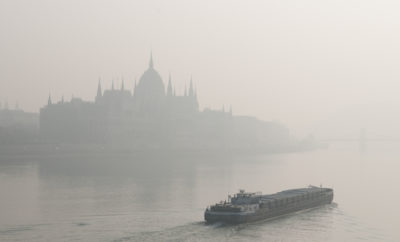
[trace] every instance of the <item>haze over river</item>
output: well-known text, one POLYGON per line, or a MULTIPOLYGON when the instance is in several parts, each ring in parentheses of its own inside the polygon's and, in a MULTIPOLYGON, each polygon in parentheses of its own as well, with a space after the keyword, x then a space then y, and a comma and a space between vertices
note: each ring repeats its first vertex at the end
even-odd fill
POLYGON ((265 155, 252 157, 227 155, 197 155, 195 159, 188 155, 148 155, 132 156, 127 154, 111 155, 82 155, 66 154, 62 155, 8 156, 0 155, 0 241, 67 241, 71 240, 92 241, 287 241, 400 241, 400 196, 399 189, 400 179, 399 170, 400 144, 368 143, 367 149, 360 151, 358 143, 339 142, 326 149, 300 153, 265 155), (267 221, 233 226, 221 224, 205 225, 203 218, 205 207, 226 198, 241 189, 271 193, 291 188, 305 187, 310 184, 333 187, 335 192, 333 204, 267 221))

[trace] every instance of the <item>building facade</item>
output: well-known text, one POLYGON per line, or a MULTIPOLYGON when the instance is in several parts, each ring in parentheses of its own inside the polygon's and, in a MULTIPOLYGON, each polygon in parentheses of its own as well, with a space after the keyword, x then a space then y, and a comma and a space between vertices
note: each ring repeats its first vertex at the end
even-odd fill
POLYGON ((47 105, 40 109, 40 133, 47 142, 66 143, 94 143, 118 145, 123 144, 136 149, 161 148, 176 149, 225 149, 262 147, 266 145, 281 145, 290 142, 289 131, 284 127, 276 123, 262 121, 249 117, 234 117, 231 111, 207 109, 200 111, 196 90, 191 79, 189 86, 181 96, 176 95, 170 75, 166 88, 160 75, 154 68, 153 60, 151 56, 148 68, 143 74, 135 85, 133 92, 125 89, 123 81, 120 88, 115 88, 113 83, 111 89, 103 91, 99 80, 97 94, 93 103, 75 97, 69 102, 61 101, 57 103, 53 103, 50 96, 47 105))

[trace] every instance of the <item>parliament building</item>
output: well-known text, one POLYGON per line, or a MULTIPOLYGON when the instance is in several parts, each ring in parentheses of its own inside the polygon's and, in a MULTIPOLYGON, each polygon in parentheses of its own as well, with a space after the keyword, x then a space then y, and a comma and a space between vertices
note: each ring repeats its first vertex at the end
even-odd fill
POLYGON ((133 92, 125 89, 123 81, 119 88, 115 88, 113 83, 111 89, 103 91, 99 80, 95 101, 85 101, 79 98, 73 98, 69 101, 62 100, 56 103, 52 101, 50 95, 47 105, 40 109, 40 134, 45 142, 61 144, 98 144, 129 147, 133 149, 195 149, 200 150, 221 149, 268 150, 285 149, 293 144, 292 140, 286 127, 278 123, 259 120, 253 117, 232 115, 232 110, 214 110, 208 109, 200 110, 196 91, 191 80, 189 86, 181 96, 176 95, 170 76, 166 87, 161 77, 154 67, 152 56, 148 68, 143 74, 135 85, 133 92))

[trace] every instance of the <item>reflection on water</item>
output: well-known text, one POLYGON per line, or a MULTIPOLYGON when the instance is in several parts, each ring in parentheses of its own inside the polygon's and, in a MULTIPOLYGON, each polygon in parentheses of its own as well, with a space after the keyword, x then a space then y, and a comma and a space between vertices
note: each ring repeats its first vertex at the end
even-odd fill
POLYGON ((11 160, 0 157, 0 240, 26 241, 61 240, 108 241, 175 241, 198 240, 221 241, 250 241, 254 240, 285 241, 352 241, 357 240, 378 241, 399 240, 397 216, 400 209, 394 205, 400 201, 400 196, 395 192, 400 179, 397 175, 397 148, 359 153, 357 148, 342 145, 314 152, 261 156, 255 157, 205 156, 194 158, 189 155, 154 154, 107 156, 74 156, 50 157, 46 155, 11 160), (285 189, 306 186, 310 184, 327 186, 335 189, 334 204, 268 221, 232 226, 222 224, 204 225, 203 213, 206 206, 226 198, 240 188, 271 193, 285 189))

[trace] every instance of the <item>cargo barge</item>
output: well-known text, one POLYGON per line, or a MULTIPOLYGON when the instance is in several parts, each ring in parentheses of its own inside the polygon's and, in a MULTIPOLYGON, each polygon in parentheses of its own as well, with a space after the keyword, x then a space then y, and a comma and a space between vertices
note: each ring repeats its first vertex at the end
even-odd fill
POLYGON ((234 223, 242 223, 273 218, 298 211, 331 203, 333 199, 333 189, 311 186, 306 188, 292 189, 279 192, 274 194, 264 195, 260 193, 249 193, 242 190, 232 197, 228 195, 228 201, 222 201, 214 205, 207 207, 204 215, 206 222, 211 223, 217 222, 234 223))

